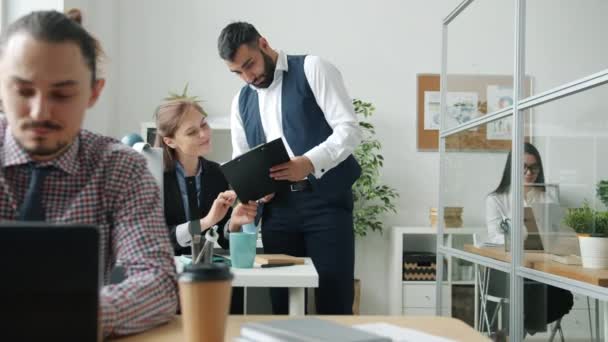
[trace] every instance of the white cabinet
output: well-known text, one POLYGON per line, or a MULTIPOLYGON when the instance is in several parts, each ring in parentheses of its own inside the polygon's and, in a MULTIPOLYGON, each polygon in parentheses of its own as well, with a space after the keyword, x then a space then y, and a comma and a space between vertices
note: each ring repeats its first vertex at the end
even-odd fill
MULTIPOLYGON (((404 282, 402 288, 402 312, 406 312, 407 309, 435 309, 436 301, 436 285, 432 283, 416 284, 418 283, 413 281, 411 282, 404 282)), ((444 284, 442 294, 443 298, 450 298, 451 294, 450 287, 444 284)), ((449 299, 442 302, 444 303, 443 309, 450 311, 449 299)))
MULTIPOLYGON (((389 315, 435 314, 436 294, 436 281, 403 281, 403 253, 410 251, 423 252, 436 252, 436 229, 431 227, 392 227, 390 233, 389 290, 389 315)), ((451 259, 447 258, 447 269, 443 276, 445 280, 442 292, 442 315, 451 315, 451 285, 456 284, 474 284, 472 279, 452 279, 452 273, 461 274, 453 271, 451 259)), ((446 231, 447 244, 452 244, 452 235, 473 235, 481 229, 469 228, 453 228, 446 231)), ((437 265, 438 269, 443 265, 437 265)))

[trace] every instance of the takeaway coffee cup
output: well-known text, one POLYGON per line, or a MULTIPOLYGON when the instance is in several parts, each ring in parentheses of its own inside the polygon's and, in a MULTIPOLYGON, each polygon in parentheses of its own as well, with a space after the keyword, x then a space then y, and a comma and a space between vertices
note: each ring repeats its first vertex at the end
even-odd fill
POLYGON ((224 264, 192 264, 186 266, 179 277, 179 292, 185 341, 189 342, 216 341, 220 342, 224 340, 227 317, 229 312, 231 296, 231 282, 233 277, 228 266, 224 264))

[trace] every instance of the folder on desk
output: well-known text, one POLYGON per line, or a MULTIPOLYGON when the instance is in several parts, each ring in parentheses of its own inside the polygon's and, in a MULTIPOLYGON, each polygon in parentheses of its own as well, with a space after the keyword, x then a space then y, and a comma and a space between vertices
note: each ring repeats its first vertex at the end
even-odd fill
POLYGON ((244 324, 241 328, 241 338, 250 341, 266 341, 329 342, 339 341, 350 342, 391 342, 390 338, 384 337, 368 332, 330 321, 316 318, 304 318, 302 319, 294 319, 278 320, 262 322, 249 322, 244 324))
POLYGON ((270 167, 290 161, 290 159, 281 137, 267 143, 260 145, 228 162, 221 165, 221 169, 228 182, 236 193, 240 201, 245 203, 251 200, 255 201, 269 194, 286 190, 289 185, 289 181, 279 181, 275 180, 270 177, 270 167))
POLYGON ((258 254, 255 258, 255 262, 261 265, 272 264, 270 265, 283 264, 292 264, 299 265, 304 264, 305 261, 304 258, 291 256, 284 254, 258 254))

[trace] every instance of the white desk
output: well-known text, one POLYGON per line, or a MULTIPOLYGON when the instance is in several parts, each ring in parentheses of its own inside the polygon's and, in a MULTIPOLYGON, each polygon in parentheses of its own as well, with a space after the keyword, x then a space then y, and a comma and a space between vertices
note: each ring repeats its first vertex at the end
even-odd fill
MULTIPOLYGON (((318 274, 311 259, 305 257, 305 265, 299 265, 269 268, 262 268, 257 263, 254 268, 248 269, 231 268, 234 278, 232 284, 233 287, 243 287, 245 291, 245 304, 246 302, 246 287, 285 287, 289 289, 289 315, 295 316, 300 315, 304 315, 306 306, 305 297, 305 292, 306 288, 318 288, 318 274)), ((179 274, 183 269, 183 265, 180 261, 179 257, 175 257, 176 270, 179 274)))

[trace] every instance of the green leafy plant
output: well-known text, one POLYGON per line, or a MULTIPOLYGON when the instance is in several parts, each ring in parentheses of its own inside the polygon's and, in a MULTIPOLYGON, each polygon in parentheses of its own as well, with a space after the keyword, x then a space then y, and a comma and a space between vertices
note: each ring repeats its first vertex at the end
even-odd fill
POLYGON ((188 91, 189 83, 186 83, 183 90, 181 94, 176 93, 171 91, 169 92, 169 96, 166 97, 162 100, 169 101, 182 100, 189 101, 197 103, 200 103, 201 101, 198 96, 190 96, 188 95, 188 91))
POLYGON ((598 211, 590 207, 589 202, 585 200, 583 203, 583 207, 579 208, 569 208, 564 218, 564 223, 568 226, 574 229, 577 234, 588 234, 595 237, 608 237, 608 211, 598 211))
POLYGON ((383 224, 380 219, 382 214, 391 212, 396 213, 394 201, 399 195, 394 188, 380 183, 380 170, 383 166, 384 157, 380 154, 381 148, 381 144, 375 137, 375 129, 373 125, 365 120, 371 116, 375 111, 375 107, 370 103, 355 99, 353 101, 355 112, 360 117, 359 124, 363 132, 363 138, 362 142, 355 151, 354 155, 360 165, 362 170, 361 177, 357 180, 353 186, 354 206, 354 231, 357 236, 366 236, 369 230, 382 232, 383 224))
POLYGON ((608 209, 608 180, 601 180, 597 185, 597 196, 608 209))

